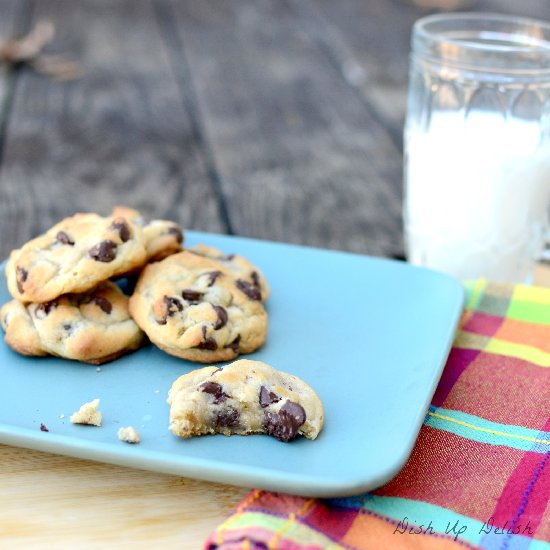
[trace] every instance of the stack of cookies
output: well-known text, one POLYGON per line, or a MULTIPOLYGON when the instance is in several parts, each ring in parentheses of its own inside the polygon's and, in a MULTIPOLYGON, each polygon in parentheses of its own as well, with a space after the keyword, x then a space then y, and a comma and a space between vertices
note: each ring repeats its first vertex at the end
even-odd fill
MULTIPOLYGON (((195 362, 206 363, 229 361, 259 348, 267 337, 268 319, 264 304, 269 295, 269 287, 261 271, 241 255, 224 253, 205 244, 182 250, 183 232, 175 222, 163 220, 145 221, 138 211, 118 206, 107 218, 94 214, 77 214, 60 222, 45 233, 12 252, 6 266, 8 288, 14 299, 0 308, 0 320, 8 345, 21 354, 35 356, 51 355, 94 364, 104 363, 140 347, 145 337, 167 353, 195 362), (138 279, 130 298, 115 281, 138 279)), ((241 360, 223 368, 207 367, 190 372, 176 379, 169 392, 170 428, 174 435, 184 438, 210 433, 241 434, 265 433, 287 442, 299 435, 315 440, 322 427, 324 414, 320 399, 306 383, 296 377, 259 362, 241 360)))
POLYGON ((0 321, 5 332, 5 340, 14 350, 25 355, 41 356, 50 355, 96 364, 112 360, 139 347, 146 333, 155 344, 168 353, 194 361, 205 362, 227 360, 260 347, 267 336, 267 315, 262 303, 268 295, 268 288, 262 273, 241 256, 226 254, 204 245, 182 252, 183 232, 175 222, 163 220, 146 221, 136 210, 118 206, 107 218, 94 214, 77 214, 60 222, 45 233, 12 252, 6 266, 8 288, 14 299, 0 309, 0 321), (139 275, 134 296, 129 299, 112 279, 139 275))

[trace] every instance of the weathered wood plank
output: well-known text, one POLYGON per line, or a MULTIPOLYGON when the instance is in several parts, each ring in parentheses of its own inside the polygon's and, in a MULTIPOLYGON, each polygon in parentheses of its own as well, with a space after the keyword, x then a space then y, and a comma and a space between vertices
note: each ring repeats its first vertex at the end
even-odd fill
POLYGON ((213 231, 226 231, 220 220, 218 199, 212 187, 188 112, 170 65, 164 41, 151 3, 147 0, 94 1, 49 0, 36 3, 32 23, 45 18, 52 21, 58 31, 48 53, 65 53, 82 63, 85 73, 81 79, 68 82, 55 82, 26 70, 18 80, 9 124, 0 183, 0 231, 3 237, 0 247, 3 257, 14 246, 23 242, 64 216, 80 210, 108 212, 113 204, 122 203, 137 207, 149 216, 161 216, 180 221, 184 226, 213 231))
MULTIPOLYGON (((17 37, 23 29, 21 24, 30 7, 29 2, 22 0, 2 0, 0 3, 0 44, 17 37)), ((2 147, 4 136, 5 125, 11 106, 11 96, 10 92, 14 78, 13 69, 3 64, 0 68, 0 160, 2 155, 2 147)))
POLYGON ((386 255, 401 252, 401 154, 385 130, 369 112, 355 90, 344 81, 303 28, 303 19, 293 7, 283 2, 260 1, 252 3, 242 0, 224 3, 207 0, 200 2, 172 2, 173 18, 169 17, 180 36, 183 47, 181 58, 190 68, 201 114, 220 178, 232 226, 238 234, 386 255))
POLYGON ((484 12, 507 13, 521 16, 550 19, 550 12, 547 0, 527 0, 520 2, 513 0, 475 0, 460 2, 441 0, 342 0, 336 2, 330 0, 290 0, 294 8, 302 13, 303 27, 318 43, 329 61, 334 64, 348 83, 359 90, 367 106, 371 108, 390 132, 396 144, 402 146, 402 132, 406 109, 406 102, 411 28, 415 21, 424 16, 445 11, 445 6, 456 5, 456 9, 484 12))
POLYGON ((357 89, 365 104, 388 130, 398 148, 402 149, 402 133, 406 104, 410 28, 420 13, 426 13, 411 2, 379 0, 364 2, 356 0, 346 0, 336 3, 324 0, 290 0, 295 8, 301 13, 305 29, 319 44, 321 50, 348 84, 357 89))

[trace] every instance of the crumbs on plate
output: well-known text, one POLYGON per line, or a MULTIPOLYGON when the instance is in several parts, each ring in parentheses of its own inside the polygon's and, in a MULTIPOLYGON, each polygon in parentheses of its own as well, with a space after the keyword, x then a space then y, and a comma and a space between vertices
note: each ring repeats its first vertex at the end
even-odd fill
POLYGON ((93 401, 83 404, 77 412, 73 413, 70 417, 71 423, 76 424, 81 424, 97 426, 101 426, 102 420, 102 413, 98 409, 99 403, 99 399, 94 399, 93 401))
POLYGON ((118 439, 124 442, 134 444, 140 443, 141 439, 139 434, 135 428, 131 426, 126 427, 121 427, 118 431, 118 439))

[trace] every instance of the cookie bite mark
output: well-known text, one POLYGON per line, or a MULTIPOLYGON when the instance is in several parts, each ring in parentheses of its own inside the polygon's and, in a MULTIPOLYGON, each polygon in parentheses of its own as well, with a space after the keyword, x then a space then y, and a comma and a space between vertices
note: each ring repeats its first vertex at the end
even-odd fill
POLYGON ((170 429, 174 435, 184 438, 208 434, 240 435, 265 434, 286 443, 301 435, 309 439, 315 439, 324 425, 324 411, 321 401, 313 389, 302 380, 290 374, 279 371, 259 361, 239 360, 226 366, 221 370, 214 367, 204 367, 181 376, 173 383, 168 396, 170 407, 170 429))
POLYGON ((117 244, 111 240, 105 240, 92 247, 89 251, 89 256, 96 261, 105 263, 112 262, 116 258, 117 248, 117 244))

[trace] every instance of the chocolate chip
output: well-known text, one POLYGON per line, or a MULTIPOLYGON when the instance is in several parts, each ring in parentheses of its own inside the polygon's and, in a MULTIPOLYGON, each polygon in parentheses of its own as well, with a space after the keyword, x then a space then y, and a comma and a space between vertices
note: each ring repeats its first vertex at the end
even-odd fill
POLYGON ((23 285, 23 283, 27 280, 28 276, 28 271, 25 269, 21 267, 17 266, 16 269, 16 275, 17 287, 19 292, 22 293, 24 292, 23 285))
POLYGON ((194 304, 199 303, 205 293, 191 289, 184 289, 182 292, 182 297, 190 303, 194 304))
POLYGON ((205 350, 213 351, 217 350, 218 346, 216 341, 214 338, 206 336, 206 326, 202 326, 203 341, 196 346, 198 349, 205 350))
POLYGON ((204 393, 210 394, 214 396, 214 404, 219 404, 225 401, 229 396, 223 390, 221 385, 217 382, 207 381, 200 385, 200 387, 204 393))
POLYGON ((38 304, 35 310, 35 316, 39 319, 44 319, 51 311, 57 307, 57 300, 51 300, 53 301, 38 304))
POLYGON ((183 311, 183 305, 179 299, 175 297, 165 296, 164 295, 163 300, 166 305, 167 311, 169 316, 170 316, 179 311, 183 311))
POLYGON ((117 246, 113 241, 109 240, 105 240, 92 247, 89 251, 89 256, 93 259, 100 262, 105 262, 105 263, 113 261, 115 259, 117 246))
POLYGON ((223 274, 222 273, 221 271, 212 271, 207 274, 209 278, 208 287, 210 287, 214 284, 218 277, 219 277, 223 274))
POLYGON ((176 226, 173 226, 168 229, 168 234, 174 235, 178 244, 182 244, 183 240, 183 234, 180 228, 176 226))
POLYGON ((112 310, 112 305, 110 301, 105 298, 100 296, 95 296, 92 301, 106 314, 110 314, 112 310))
POLYGON ((164 311, 163 315, 161 319, 157 319, 157 323, 165 325, 167 322, 167 318, 173 316, 175 313, 183 310, 183 305, 180 300, 176 297, 166 296, 166 294, 163 298, 164 311))
POLYGON ((126 242, 130 239, 131 235, 128 225, 125 220, 121 218, 116 218, 112 223, 108 229, 118 230, 120 238, 122 242, 126 242))
POLYGON ((236 254, 228 254, 223 257, 222 260, 226 261, 230 261, 234 259, 235 255, 236 254))
POLYGON ((240 333, 232 342, 224 346, 225 348, 229 348, 233 350, 235 354, 238 354, 239 350, 239 346, 241 337, 240 333))
POLYGON ((261 386, 260 390, 259 399, 260 407, 265 408, 271 404, 276 403, 280 401, 280 397, 273 392, 269 391, 265 386, 261 386))
POLYGON ((63 231, 59 231, 56 236, 56 240, 61 243, 67 245, 71 245, 72 247, 75 243, 73 239, 65 232, 63 231))
POLYGON ((278 413, 266 412, 263 425, 265 433, 274 437, 281 441, 287 442, 296 437, 299 429, 306 420, 306 413, 302 406, 292 401, 287 401, 281 408, 278 413))
POLYGON ((45 432, 49 432, 49 430, 42 422, 40 425, 40 431, 45 432))
POLYGON ((234 427, 238 425, 240 418, 239 412, 236 409, 231 408, 218 412, 215 423, 216 423, 216 427, 234 427))
POLYGON ((253 271, 250 276, 254 285, 259 288, 261 288, 261 286, 258 273, 255 271, 253 271))
POLYGON ((304 408, 299 404, 295 402, 289 400, 283 405, 279 411, 279 414, 285 413, 291 416, 295 421, 299 427, 305 422, 306 418, 306 414, 304 408))
POLYGON ((261 293, 260 289, 256 286, 242 279, 237 279, 236 284, 237 288, 243 292, 247 297, 253 300, 261 301, 261 293))
POLYGON ((72 325, 68 323, 64 324, 63 325, 63 329, 69 333, 69 335, 72 331, 72 325))
POLYGON ((216 351, 218 348, 218 344, 214 338, 206 338, 196 347, 199 349, 204 349, 210 351, 216 351))
POLYGON ((216 311, 217 315, 217 320, 214 326, 214 330, 218 330, 225 326, 227 323, 228 319, 228 315, 226 310, 222 306, 214 305, 213 304, 212 308, 216 311))

